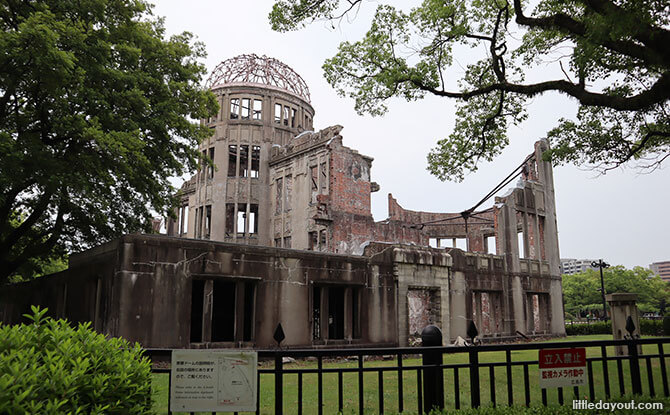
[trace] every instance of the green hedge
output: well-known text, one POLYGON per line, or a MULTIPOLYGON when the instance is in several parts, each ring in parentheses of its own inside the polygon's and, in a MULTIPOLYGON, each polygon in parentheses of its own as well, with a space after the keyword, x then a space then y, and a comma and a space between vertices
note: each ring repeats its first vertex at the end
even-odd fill
POLYGON ((12 326, 0 325, 0 414, 151 414, 151 377, 149 361, 143 357, 139 344, 132 347, 125 340, 114 338, 108 339, 90 329, 90 323, 80 324, 75 330, 64 320, 57 320, 45 317, 46 311, 33 306, 33 315, 26 315, 33 323, 12 326))
POLYGON ((599 322, 587 323, 582 323, 570 324, 566 325, 566 335, 582 335, 605 334, 611 334, 611 324, 609 321, 605 322, 597 321, 599 322))
MULTIPOLYGON (((604 334, 611 334, 611 322, 609 321, 604 322, 598 321, 599 322, 587 323, 566 324, 566 335, 581 335, 604 334)), ((640 330, 642 335, 657 336, 661 336, 664 334, 663 325, 663 320, 640 319, 640 330)))

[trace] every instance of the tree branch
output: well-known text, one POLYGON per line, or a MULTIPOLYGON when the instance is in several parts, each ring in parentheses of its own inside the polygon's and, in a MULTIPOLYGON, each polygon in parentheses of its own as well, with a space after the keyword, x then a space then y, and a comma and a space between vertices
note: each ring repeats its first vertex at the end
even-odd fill
POLYGON ((457 92, 441 91, 426 85, 419 80, 409 78, 400 80, 400 82, 410 81, 418 88, 436 95, 467 100, 474 97, 497 91, 503 91, 517 93, 529 96, 537 95, 549 91, 555 91, 562 92, 577 99, 584 106, 600 106, 625 111, 637 111, 665 101, 670 98, 670 71, 665 71, 652 87, 635 95, 628 97, 617 96, 587 91, 580 84, 576 84, 563 80, 554 80, 525 85, 505 82, 496 83, 480 88, 464 92, 457 92))
POLYGON ((7 251, 23 236, 28 232, 44 213, 51 201, 52 191, 46 191, 33 206, 33 210, 26 220, 24 221, 9 234, 6 239, 0 242, 0 251, 7 251))
MULTIPOLYGON (((603 40, 600 44, 608 49, 627 56, 639 59, 645 62, 666 67, 670 64, 670 53, 667 47, 651 41, 648 39, 642 43, 652 46, 643 46, 635 42, 618 40, 603 40)), ((514 6, 516 17, 516 22, 521 25, 546 29, 555 29, 575 35, 584 38, 587 34, 586 26, 582 23, 563 13, 557 13, 550 16, 535 18, 531 18, 524 15, 520 0, 514 0, 514 6)), ((670 44, 670 32, 667 37, 661 32, 657 37, 667 39, 670 44)))

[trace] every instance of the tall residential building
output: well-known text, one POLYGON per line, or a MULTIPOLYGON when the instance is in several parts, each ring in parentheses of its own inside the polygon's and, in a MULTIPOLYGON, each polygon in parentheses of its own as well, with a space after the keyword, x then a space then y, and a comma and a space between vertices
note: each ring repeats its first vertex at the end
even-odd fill
POLYGON ((649 268, 657 275, 658 275, 665 281, 670 281, 670 261, 660 261, 662 262, 657 262, 650 264, 649 268))
POLYGON ((561 258, 561 273, 565 275, 570 275, 580 273, 585 271, 589 269, 599 269, 596 267, 592 267, 591 263, 598 260, 592 259, 583 259, 565 258, 561 258))

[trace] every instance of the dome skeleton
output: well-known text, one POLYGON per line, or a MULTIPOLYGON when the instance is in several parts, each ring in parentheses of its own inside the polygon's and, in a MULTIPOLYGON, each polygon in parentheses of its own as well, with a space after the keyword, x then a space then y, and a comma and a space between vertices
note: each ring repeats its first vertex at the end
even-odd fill
POLYGON ((265 56, 260 56, 253 54, 244 54, 224 61, 217 65, 206 82, 205 86, 211 89, 219 86, 239 83, 258 84, 277 88, 299 96, 311 104, 309 89, 303 78, 294 71, 291 67, 276 59, 265 56))

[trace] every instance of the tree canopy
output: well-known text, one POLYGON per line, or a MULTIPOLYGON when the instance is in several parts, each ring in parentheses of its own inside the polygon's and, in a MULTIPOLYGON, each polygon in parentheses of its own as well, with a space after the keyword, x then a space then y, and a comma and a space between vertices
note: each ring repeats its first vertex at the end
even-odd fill
MULTIPOLYGON (((631 270, 621 266, 615 266, 603 270, 603 274, 606 294, 617 293, 638 293, 637 305, 641 312, 659 312, 666 304, 670 304, 670 283, 664 281, 650 270, 642 267, 635 267, 631 270)), ((602 310, 602 297, 600 292, 601 286, 599 270, 588 270, 584 272, 572 275, 563 275, 563 291, 565 312, 577 317, 581 311, 602 310)))
MULTIPOLYGON (((553 90, 577 100, 579 107, 575 120, 563 119, 547 133, 553 148, 544 155, 556 163, 573 162, 605 171, 630 162, 646 169, 658 167, 670 154, 670 13, 664 0, 537 0, 532 7, 520 0, 426 0, 407 12, 385 4, 379 5, 368 33, 360 41, 340 43, 338 53, 323 64, 326 79, 341 95, 353 98, 357 112, 378 115, 386 111, 385 101, 397 96, 412 102, 429 94, 458 100, 455 128, 447 137, 439 140, 428 156, 428 170, 441 179, 462 180, 467 172, 476 170, 480 161, 493 159, 509 144, 507 129, 528 118, 527 106, 533 97, 553 90), (552 66, 560 76, 547 76, 552 66)), ((273 29, 283 31, 298 29, 316 20, 329 20, 334 23, 361 7, 362 0, 277 0, 269 16, 273 29)))
POLYGON ((203 47, 188 32, 166 38, 162 19, 152 16, 150 6, 142 0, 50 0, 22 1, 9 0, 0 2, 0 197, 0 284, 13 275, 29 273, 69 251, 100 243, 124 233, 151 230, 152 211, 164 215, 172 205, 175 190, 167 180, 195 167, 198 155, 197 144, 210 134, 209 129, 192 121, 212 115, 217 107, 214 96, 199 85, 206 69, 199 61, 205 54, 203 47))

